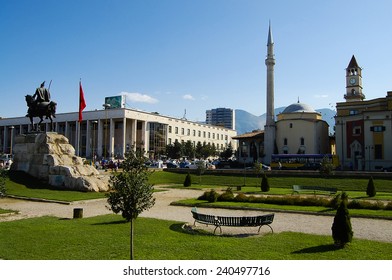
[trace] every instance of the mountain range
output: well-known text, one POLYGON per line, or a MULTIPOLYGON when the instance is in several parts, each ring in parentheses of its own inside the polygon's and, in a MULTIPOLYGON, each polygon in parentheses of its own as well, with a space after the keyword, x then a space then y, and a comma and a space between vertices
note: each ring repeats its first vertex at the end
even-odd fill
MULTIPOLYGON (((264 126, 266 121, 266 113, 259 116, 254 115, 244 110, 236 109, 235 112, 235 122, 236 130, 239 135, 256 130, 261 129, 259 130, 264 130, 264 126)), ((336 111, 329 109, 325 108, 323 109, 316 109, 316 111, 322 114, 322 119, 327 122, 329 126, 329 130, 330 134, 334 132, 333 127, 334 129, 335 123, 334 116, 336 115, 336 111)), ((287 107, 280 107, 275 109, 275 116, 283 111, 287 107)))

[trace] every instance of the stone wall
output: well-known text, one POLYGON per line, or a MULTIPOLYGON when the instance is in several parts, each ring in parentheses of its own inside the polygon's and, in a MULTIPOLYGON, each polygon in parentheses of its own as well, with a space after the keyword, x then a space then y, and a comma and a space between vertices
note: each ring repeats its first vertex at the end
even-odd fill
POLYGON ((41 133, 22 135, 16 136, 13 148, 14 156, 14 161, 11 167, 11 170, 23 171, 51 185, 60 189, 66 189, 84 191, 108 191, 108 176, 102 175, 96 170, 94 166, 88 165, 84 165, 82 158, 75 155, 75 150, 66 137, 60 134, 51 132, 41 133))

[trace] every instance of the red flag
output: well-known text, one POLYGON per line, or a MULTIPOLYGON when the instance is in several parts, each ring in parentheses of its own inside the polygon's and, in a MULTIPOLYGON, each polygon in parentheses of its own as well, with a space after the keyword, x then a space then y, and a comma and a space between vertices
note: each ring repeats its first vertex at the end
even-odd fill
POLYGON ((83 118, 82 116, 82 112, 85 108, 86 107, 86 103, 84 97, 84 93, 83 91, 81 82, 78 84, 80 85, 79 100, 79 122, 81 122, 83 118))

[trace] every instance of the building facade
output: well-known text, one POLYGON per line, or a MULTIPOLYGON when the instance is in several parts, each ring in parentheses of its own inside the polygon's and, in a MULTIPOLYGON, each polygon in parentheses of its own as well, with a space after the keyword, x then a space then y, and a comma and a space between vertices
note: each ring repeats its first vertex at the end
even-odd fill
POLYGON ((337 103, 336 107, 337 113, 335 120, 336 149, 343 169, 360 170, 373 171, 392 166, 392 91, 387 92, 386 97, 369 100, 365 100, 365 96, 362 91, 362 70, 353 56, 346 70, 346 93, 344 97, 346 101, 337 103))
MULTIPOLYGON (((141 148, 148 152, 151 157, 162 154, 167 145, 176 142, 186 142, 190 140, 195 147, 197 142, 214 145, 218 151, 224 151, 230 143, 235 150, 238 145, 231 139, 237 134, 235 130, 165 116, 155 113, 151 113, 123 108, 110 108, 112 109, 89 111, 83 112, 83 121, 78 123, 78 112, 56 114, 52 130, 48 122, 41 124, 41 131, 55 131, 66 136, 74 147, 77 155, 88 158, 101 157, 122 157, 127 150, 133 148, 141 148)), ((0 119, 0 153, 12 153, 13 139, 15 135, 28 133, 31 129, 30 120, 26 117, 0 119)))
POLYGON ((281 113, 277 115, 276 130, 276 145, 278 154, 327 154, 331 153, 331 147, 329 141, 329 126, 327 122, 323 120, 321 114, 317 112, 310 106, 306 104, 298 102, 290 105, 281 113))
POLYGON ((217 108, 215 109, 211 109, 206 111, 206 124, 208 124, 218 126, 223 126, 223 127, 235 130, 235 110, 228 108, 217 108))

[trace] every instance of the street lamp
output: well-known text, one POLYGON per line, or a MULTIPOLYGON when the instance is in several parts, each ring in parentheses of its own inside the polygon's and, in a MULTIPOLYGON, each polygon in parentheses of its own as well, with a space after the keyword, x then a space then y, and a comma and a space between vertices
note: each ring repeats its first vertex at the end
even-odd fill
POLYGON ((104 158, 106 158, 107 140, 107 123, 108 115, 107 110, 110 109, 111 105, 106 103, 104 104, 103 105, 105 112, 105 133, 104 138, 105 136, 104 143, 104 158))

